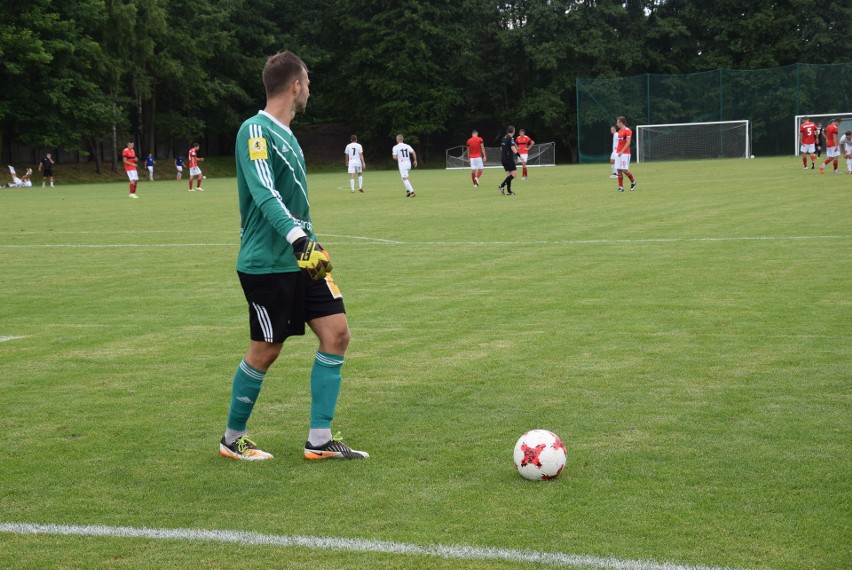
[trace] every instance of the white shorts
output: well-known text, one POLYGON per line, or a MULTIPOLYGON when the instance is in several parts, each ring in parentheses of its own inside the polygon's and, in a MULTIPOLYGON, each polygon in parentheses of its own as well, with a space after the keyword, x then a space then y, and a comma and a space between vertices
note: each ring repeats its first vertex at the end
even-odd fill
POLYGON ((615 161, 615 165, 618 170, 629 170, 630 161, 631 155, 629 154, 621 154, 620 156, 616 154, 615 161))
POLYGON ((522 153, 518 155, 520 156, 522 162, 527 162, 528 156, 528 154, 526 153, 522 153))
POLYGON ((195 167, 191 167, 189 171, 190 176, 200 176, 202 173, 200 167, 196 166, 195 167))
POLYGON ((131 182, 134 181, 138 181, 138 174, 137 170, 128 170, 130 171, 126 171, 128 178, 131 182))
POLYGON ((470 158, 470 166, 471 170, 480 170, 484 169, 484 166, 482 157, 477 157, 473 158, 470 158))
POLYGON ((399 165, 399 169, 400 175, 402 179, 408 178, 410 170, 411 170, 411 163, 409 162, 407 163, 400 163, 399 165))
POLYGON ((177 172, 182 172, 183 170, 183 166, 176 166, 177 172))
POLYGON ((831 147, 827 147, 826 150, 826 154, 827 158, 834 158, 839 156, 840 155, 840 151, 839 146, 835 146, 831 147))
POLYGON ((363 169, 362 165, 360 163, 356 163, 350 162, 348 166, 348 173, 352 174, 357 173, 362 173, 363 169))
POLYGON ((804 154, 811 154, 815 153, 815 144, 811 143, 812 144, 806 144, 802 143, 800 147, 800 152, 804 154))
POLYGON ((147 169, 149 173, 153 173, 154 167, 152 166, 147 166, 147 169))

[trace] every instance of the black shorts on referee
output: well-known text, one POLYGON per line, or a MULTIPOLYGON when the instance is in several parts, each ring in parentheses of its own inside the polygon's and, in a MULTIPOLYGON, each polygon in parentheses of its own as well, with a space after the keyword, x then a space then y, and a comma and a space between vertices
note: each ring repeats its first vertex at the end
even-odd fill
POLYGON ((513 159, 509 158, 510 159, 503 159, 501 160, 503 168, 507 172, 512 172, 517 170, 517 167, 513 159))
POLYGON ((276 273, 272 274, 248 274, 237 271, 249 307, 250 335, 252 340, 273 343, 280 343, 290 336, 304 335, 306 322, 317 318, 345 312, 342 295, 330 275, 323 279, 315 281, 301 272, 276 273))

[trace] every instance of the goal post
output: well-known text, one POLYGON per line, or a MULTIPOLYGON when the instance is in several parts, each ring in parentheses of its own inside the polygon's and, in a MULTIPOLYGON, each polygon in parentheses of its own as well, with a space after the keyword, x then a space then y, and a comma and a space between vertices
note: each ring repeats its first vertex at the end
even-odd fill
POLYGON ((653 160, 704 159, 731 158, 749 158, 751 154, 751 125, 749 120, 636 125, 636 138, 637 162, 645 162, 653 160))
MULTIPOLYGON (((544 143, 536 143, 529 149, 527 166, 555 166, 555 142, 548 142, 544 143)), ((470 165, 468 155, 468 149, 466 145, 460 145, 446 150, 446 169, 469 169, 470 165)), ((485 168, 502 168, 500 157, 501 148, 497 147, 485 147, 487 160, 484 164, 485 168)))
POLYGON ((823 130, 827 127, 829 122, 836 118, 840 118, 841 122, 839 126, 839 136, 841 136, 847 131, 852 131, 852 113, 834 113, 832 114, 818 114, 796 115, 794 119, 794 150, 795 156, 800 156, 800 133, 799 129, 803 118, 808 117, 813 123, 822 123, 823 130))

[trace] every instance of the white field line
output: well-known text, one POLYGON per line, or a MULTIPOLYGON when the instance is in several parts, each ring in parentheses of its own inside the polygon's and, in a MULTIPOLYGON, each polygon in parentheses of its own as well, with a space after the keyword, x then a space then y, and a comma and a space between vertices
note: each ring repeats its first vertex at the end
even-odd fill
POLYGON ((0 336, 0 342, 7 342, 13 340, 24 338, 26 338, 22 336, 0 336))
POLYGON ((297 547, 315 550, 361 552, 436 557, 452 560, 467 560, 484 561, 491 560, 559 567, 625 570, 732 570, 727 568, 592 556, 482 547, 433 545, 425 546, 415 544, 388 541, 310 536, 262 534, 253 532, 217 530, 181 529, 163 529, 139 527, 16 523, 0 523, 0 532, 21 535, 43 535, 78 536, 118 538, 137 538, 157 540, 198 541, 281 547, 297 547))
MULTIPOLYGON (((321 238, 324 243, 336 245, 402 245, 406 246, 455 245, 517 246, 530 245, 573 245, 618 244, 669 243, 759 241, 816 240, 851 239, 852 235, 778 236, 666 238, 618 239, 558 240, 489 241, 401 241, 367 237, 324 234, 325 236, 359 241, 331 241, 321 238)), ((183 247, 238 247, 239 243, 227 243, 211 242, 209 243, 110 244, 0 244, 0 248, 11 249, 40 248, 160 248, 183 247)))

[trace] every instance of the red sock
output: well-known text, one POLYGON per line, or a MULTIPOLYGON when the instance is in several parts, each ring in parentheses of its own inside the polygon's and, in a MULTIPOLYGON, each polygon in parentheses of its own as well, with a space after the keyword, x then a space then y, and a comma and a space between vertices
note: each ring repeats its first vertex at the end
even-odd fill
POLYGON ((134 181, 130 183, 130 192, 131 194, 135 194, 136 192, 136 187, 137 183, 138 182, 134 181))
POLYGON ((618 175, 618 183, 619 187, 623 187, 623 176, 621 172, 619 172, 618 175))
POLYGON ((475 183, 476 181, 476 172, 472 171, 471 174, 472 181, 475 183))
POLYGON ((802 155, 802 158, 803 166, 807 167, 807 155, 802 155))
POLYGON ((522 168, 522 174, 525 178, 527 175, 527 168, 525 164, 522 168))
POLYGON ((191 178, 189 181, 189 190, 192 190, 193 186, 193 180, 195 180, 191 178))
POLYGON ((632 174, 633 173, 627 172, 627 175, 629 179, 632 183, 636 181, 635 180, 632 174))

